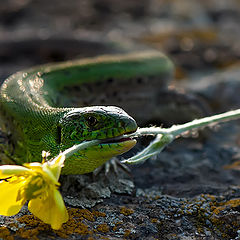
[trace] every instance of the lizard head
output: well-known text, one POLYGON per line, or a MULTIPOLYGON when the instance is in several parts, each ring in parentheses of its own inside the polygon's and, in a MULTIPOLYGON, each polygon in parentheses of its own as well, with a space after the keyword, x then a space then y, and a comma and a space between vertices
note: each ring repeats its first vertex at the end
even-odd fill
POLYGON ((100 144, 83 150, 76 153, 65 161, 65 166, 62 173, 65 174, 79 174, 91 172, 111 158, 128 151, 136 144, 136 140, 127 137, 127 135, 136 131, 137 127, 136 121, 124 111, 117 107, 109 106, 105 107, 101 106, 95 107, 76 108, 69 111, 63 115, 59 122, 57 129, 57 141, 62 151, 76 144, 78 144, 84 141, 97 139, 102 140, 100 144))

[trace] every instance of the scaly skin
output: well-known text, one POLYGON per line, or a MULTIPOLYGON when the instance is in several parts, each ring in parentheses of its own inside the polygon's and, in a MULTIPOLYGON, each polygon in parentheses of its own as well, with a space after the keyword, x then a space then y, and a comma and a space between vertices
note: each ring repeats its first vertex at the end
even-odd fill
POLYGON ((110 78, 127 79, 138 77, 155 76, 168 73, 172 71, 172 64, 165 56, 158 52, 145 52, 138 54, 130 54, 124 55, 106 56, 57 64, 40 66, 26 71, 19 72, 7 78, 1 87, 0 92, 1 127, 4 132, 10 132, 10 142, 5 148, 5 153, 12 163, 21 164, 25 162, 41 161, 41 152, 44 150, 50 152, 51 157, 55 156, 60 152, 76 144, 86 140, 100 139, 104 141, 100 144, 89 148, 75 154, 66 160, 62 174, 81 174, 91 172, 111 158, 127 151, 135 145, 136 141, 128 138, 121 138, 122 135, 136 131, 137 127, 136 121, 120 108, 112 106, 97 106, 78 108, 67 108, 54 106, 60 90, 66 86, 98 81, 105 81, 110 78))

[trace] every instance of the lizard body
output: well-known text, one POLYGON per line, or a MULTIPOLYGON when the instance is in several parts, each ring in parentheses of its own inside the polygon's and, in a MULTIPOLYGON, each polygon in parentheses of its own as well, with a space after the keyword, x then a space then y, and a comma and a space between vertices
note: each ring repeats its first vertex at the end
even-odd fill
POLYGON ((169 59, 160 53, 154 51, 137 54, 133 54, 106 56, 92 58, 56 64, 45 65, 16 73, 5 80, 0 89, 0 101, 1 127, 4 132, 10 132, 10 142, 5 148, 5 153, 10 161, 13 163, 21 164, 25 162, 37 161, 41 161, 41 152, 44 150, 50 153, 51 157, 55 156, 60 152, 78 143, 88 140, 98 139, 103 140, 101 144, 88 148, 83 151, 76 153, 65 161, 65 165, 62 172, 64 174, 81 174, 91 172, 114 156, 124 153, 130 149, 135 145, 136 141, 122 136, 136 131, 137 127, 135 120, 119 107, 111 106, 100 106, 80 107, 76 108, 70 107, 62 107, 56 106, 59 98, 61 99, 59 92, 66 87, 78 84, 79 85, 86 83, 100 81, 107 81, 112 78, 118 78, 121 85, 121 80, 127 81, 132 78, 151 76, 157 76, 163 74, 167 74, 172 71, 172 64, 169 59))

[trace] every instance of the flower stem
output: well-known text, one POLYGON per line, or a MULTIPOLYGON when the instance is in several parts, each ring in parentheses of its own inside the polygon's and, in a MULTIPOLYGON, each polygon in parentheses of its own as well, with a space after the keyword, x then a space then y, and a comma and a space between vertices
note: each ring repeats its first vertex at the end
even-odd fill
POLYGON ((150 157, 159 153, 169 144, 175 139, 179 136, 191 130, 205 127, 213 125, 217 123, 228 121, 240 118, 240 109, 230 111, 220 114, 195 120, 184 124, 178 125, 173 125, 172 127, 168 128, 153 127, 147 128, 139 128, 136 133, 130 135, 137 137, 145 135, 156 135, 156 138, 143 150, 134 156, 130 158, 123 161, 124 163, 135 164, 139 163, 144 161, 150 157))
POLYGON ((79 144, 75 145, 70 148, 69 148, 62 153, 67 158, 71 156, 78 151, 82 150, 89 147, 99 144, 102 141, 98 140, 92 140, 90 141, 86 141, 79 144))

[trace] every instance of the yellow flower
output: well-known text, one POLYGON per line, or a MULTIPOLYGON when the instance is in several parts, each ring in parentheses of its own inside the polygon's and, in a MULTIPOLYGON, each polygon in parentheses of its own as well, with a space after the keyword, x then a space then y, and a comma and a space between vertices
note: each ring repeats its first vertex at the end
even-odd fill
POLYGON ((93 141, 88 141, 75 145, 61 153, 53 159, 45 163, 45 161, 49 154, 43 151, 43 163, 25 163, 24 166, 8 165, 0 166, 0 215, 10 216, 18 213, 27 200, 29 201, 28 208, 32 213, 44 222, 50 224, 53 229, 59 229, 64 222, 68 221, 68 214, 61 195, 58 189, 59 185, 60 185, 58 181, 65 159, 71 156, 76 152, 95 145, 99 144, 101 140, 91 140, 93 141))
POLYGON ((63 223, 68 220, 68 214, 61 195, 58 189, 59 185, 58 181, 65 158, 65 154, 61 154, 51 161, 43 163, 27 163, 23 166, 7 165, 0 166, 0 215, 4 215, 9 216, 17 214, 25 203, 27 201, 29 201, 28 206, 29 210, 36 216, 44 222, 50 224, 53 229, 59 229, 63 223))

